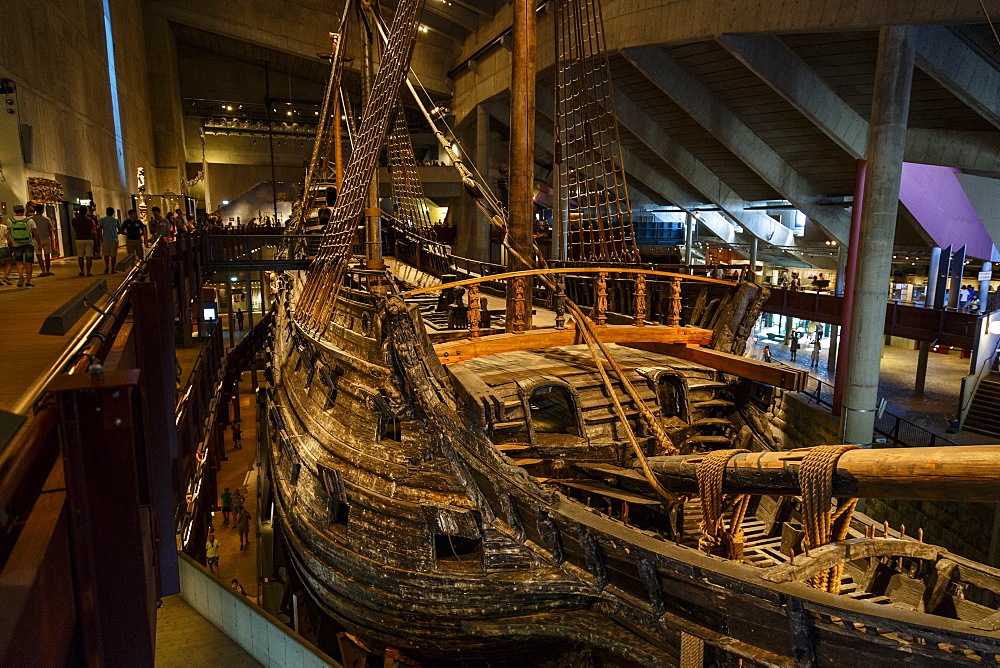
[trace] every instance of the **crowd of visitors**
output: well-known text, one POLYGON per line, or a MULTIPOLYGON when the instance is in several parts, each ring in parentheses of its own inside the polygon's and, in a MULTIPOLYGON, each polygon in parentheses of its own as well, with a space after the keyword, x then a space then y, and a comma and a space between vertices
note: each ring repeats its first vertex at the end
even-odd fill
MULTIPOLYGON (((103 261, 105 274, 115 274, 119 251, 123 236, 126 255, 131 254, 141 257, 147 248, 161 238, 171 242, 179 236, 202 228, 223 228, 222 218, 215 214, 199 219, 192 215, 184 215, 180 208, 169 212, 164 217, 159 206, 151 207, 148 225, 141 220, 136 210, 129 210, 125 221, 119 220, 113 207, 106 207, 104 217, 98 218, 95 205, 91 204, 77 207, 70 223, 71 246, 64 255, 76 255, 78 264, 78 276, 91 277, 94 271, 94 264, 103 261)), ((18 288, 34 288, 33 278, 52 276, 52 257, 62 255, 55 222, 45 214, 45 205, 30 203, 13 205, 13 214, 0 220, 0 285, 14 285, 10 275, 16 267, 18 288)))

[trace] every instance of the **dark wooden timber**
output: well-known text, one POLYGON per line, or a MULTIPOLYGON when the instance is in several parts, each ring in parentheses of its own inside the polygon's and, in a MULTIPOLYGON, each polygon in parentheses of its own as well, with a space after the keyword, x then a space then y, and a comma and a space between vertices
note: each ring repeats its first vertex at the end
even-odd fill
MULTIPOLYGON (((511 71, 510 176, 508 233, 513 247, 517 252, 509 255, 508 270, 533 269, 524 265, 517 256, 533 262, 534 205, 533 201, 535 124, 536 34, 536 3, 531 0, 513 0, 513 46, 511 71)), ((531 278, 521 278, 507 282, 507 332, 531 329, 531 300, 533 282, 531 278), (521 300, 527 294, 528 307, 524 309, 521 300)))
MULTIPOLYGON (((833 479, 833 495, 840 497, 850 497, 988 502, 1000 502, 1000 448, 993 446, 950 446, 944 447, 851 450, 840 457, 833 479)), ((799 495, 798 471, 803 455, 802 451, 740 453, 728 461, 723 480, 723 490, 728 493, 799 495)), ((696 468, 702 456, 662 456, 649 459, 650 466, 664 485, 677 492, 698 493, 696 468)))
POLYGON ((630 347, 656 352, 705 365, 720 371, 792 391, 803 391, 809 376, 806 370, 796 369, 763 362, 733 354, 697 346, 662 342, 649 341, 625 343, 630 347))

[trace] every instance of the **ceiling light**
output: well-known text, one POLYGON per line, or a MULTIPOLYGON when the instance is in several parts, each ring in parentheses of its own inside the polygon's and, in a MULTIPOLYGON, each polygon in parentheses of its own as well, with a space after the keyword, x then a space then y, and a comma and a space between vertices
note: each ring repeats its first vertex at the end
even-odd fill
POLYGON ((287 116, 292 116, 293 114, 293 112, 294 111, 290 110, 286 112, 287 116))
POLYGON ((425 33, 429 32, 428 31, 428 27, 422 24, 418 26, 419 31, 425 33))
POLYGON ((229 200, 222 200, 222 205, 224 206, 229 204, 229 200))

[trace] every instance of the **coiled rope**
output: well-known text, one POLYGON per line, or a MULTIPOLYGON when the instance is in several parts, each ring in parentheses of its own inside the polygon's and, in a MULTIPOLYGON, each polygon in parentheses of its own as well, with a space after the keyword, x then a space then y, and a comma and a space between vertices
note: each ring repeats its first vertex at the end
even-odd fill
MULTIPOLYGON (((802 494, 802 518, 808 547, 813 549, 846 538, 857 499, 839 499, 835 511, 831 510, 833 478, 839 459, 844 453, 860 447, 856 445, 833 445, 809 448, 798 470, 798 480, 802 494)), ((841 564, 809 578, 809 584, 815 588, 839 595, 843 565, 841 564)))
POLYGON ((722 492, 724 472, 729 461, 735 455, 748 452, 744 449, 727 449, 708 452, 697 466, 697 476, 703 516, 700 528, 699 548, 706 553, 742 561, 744 540, 742 524, 750 498, 747 494, 733 496, 730 500, 732 511, 728 527, 724 526, 723 513, 726 500, 722 492))

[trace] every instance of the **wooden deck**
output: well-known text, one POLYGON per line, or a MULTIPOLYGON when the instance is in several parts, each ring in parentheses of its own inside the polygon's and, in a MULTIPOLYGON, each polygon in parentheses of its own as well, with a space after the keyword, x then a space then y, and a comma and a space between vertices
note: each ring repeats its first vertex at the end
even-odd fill
POLYGON ((109 291, 115 291, 127 274, 122 273, 103 275, 103 261, 94 265, 94 269, 101 269, 91 277, 79 277, 76 258, 52 260, 53 276, 37 278, 38 266, 31 282, 37 287, 30 289, 16 288, 17 270, 12 268, 10 279, 15 286, 0 286, 0 306, 5 314, 0 330, 0 337, 4 342, 4 381, 0 386, 0 409, 10 410, 38 376, 49 368, 58 355, 82 328, 90 316, 84 316, 66 336, 42 335, 38 333, 45 318, 52 312, 93 282, 102 279, 107 281, 109 291))

